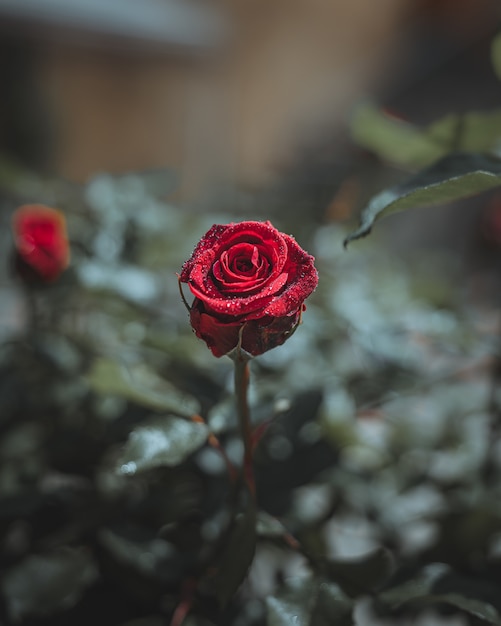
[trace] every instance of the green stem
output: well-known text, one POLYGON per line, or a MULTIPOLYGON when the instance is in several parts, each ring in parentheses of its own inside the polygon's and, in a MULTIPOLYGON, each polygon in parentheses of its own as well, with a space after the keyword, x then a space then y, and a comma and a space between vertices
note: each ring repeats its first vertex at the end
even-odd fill
POLYGON ((255 487, 252 464, 252 431, 250 419, 250 414, 248 402, 248 391, 250 372, 248 361, 242 354, 237 354, 234 360, 235 370, 234 377, 237 411, 239 426, 244 448, 243 468, 244 478, 251 493, 255 495, 255 487))

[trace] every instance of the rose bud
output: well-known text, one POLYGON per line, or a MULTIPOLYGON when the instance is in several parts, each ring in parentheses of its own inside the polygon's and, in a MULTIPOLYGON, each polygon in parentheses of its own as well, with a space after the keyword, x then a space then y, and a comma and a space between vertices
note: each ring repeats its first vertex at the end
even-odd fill
POLYGON ((66 221, 64 215, 58 210, 41 205, 25 205, 18 208, 12 216, 12 225, 14 237, 15 253, 15 268, 17 273, 23 281, 29 284, 43 284, 55 281, 64 270, 69 266, 70 252, 66 228, 66 221))
POLYGON ((314 258, 303 250, 291 236, 281 233, 269 222, 248 221, 223 225, 214 225, 199 242, 189 260, 184 264, 179 278, 180 282, 187 283, 195 298, 190 308, 190 322, 197 336, 205 341, 215 357, 221 357, 240 345, 243 350, 255 356, 284 343, 300 322, 302 312, 305 308, 304 301, 317 287, 318 275, 314 265, 314 258))

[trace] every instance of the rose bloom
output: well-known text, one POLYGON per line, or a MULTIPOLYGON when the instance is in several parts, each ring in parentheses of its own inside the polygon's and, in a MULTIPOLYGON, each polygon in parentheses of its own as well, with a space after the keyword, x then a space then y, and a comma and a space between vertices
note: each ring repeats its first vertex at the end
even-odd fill
POLYGON ((304 301, 317 287, 318 275, 314 265, 314 258, 303 250, 291 236, 281 233, 269 222, 248 221, 213 226, 198 243, 190 259, 184 264, 179 278, 181 282, 187 283, 195 298, 190 309, 190 322, 197 336, 205 341, 215 356, 220 357, 237 347, 241 331, 241 349, 255 356, 283 343, 295 329, 305 308, 304 301))
POLYGON ((70 252, 66 228, 66 221, 64 215, 58 210, 42 205, 25 205, 18 208, 12 216, 12 221, 15 249, 15 263, 17 272, 26 283, 46 283, 53 282, 69 266, 70 252))

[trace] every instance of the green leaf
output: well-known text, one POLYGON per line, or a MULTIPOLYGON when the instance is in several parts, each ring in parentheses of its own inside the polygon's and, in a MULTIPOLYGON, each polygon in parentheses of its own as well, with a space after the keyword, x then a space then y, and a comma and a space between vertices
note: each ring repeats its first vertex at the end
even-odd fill
POLYGON ((501 616, 496 608, 482 597, 474 597, 485 595, 485 586, 472 584, 468 588, 463 579, 450 577, 450 570, 445 564, 433 564, 425 568, 417 577, 398 586, 390 589, 379 595, 378 600, 391 609, 397 609, 410 602, 425 605, 444 603, 455 607, 497 626, 501 626, 501 616), (455 585, 458 590, 453 590, 455 585))
POLYGON ((257 532, 260 537, 267 538, 272 538, 283 537, 288 532, 284 525, 277 519, 264 511, 259 511, 257 518, 257 532))
POLYGON ((123 474, 131 474, 164 466, 174 466, 178 465, 205 443, 209 432, 205 424, 186 420, 176 417, 164 416, 150 419, 142 424, 131 432, 117 463, 117 471, 123 474))
POLYGON ((394 570, 394 561, 390 552, 383 548, 379 548, 368 555, 356 560, 330 560, 327 564, 327 568, 326 572, 330 580, 334 581, 342 588, 344 592, 351 596, 357 596, 371 592, 383 586, 390 577, 394 570))
POLYGON ((46 554, 31 556, 5 574, 2 584, 2 590, 7 606, 9 614, 14 621, 20 620, 27 615, 45 615, 69 608, 75 605, 87 587, 94 582, 98 575, 97 570, 88 552, 82 549, 66 548, 46 554))
POLYGON ((438 120, 427 127, 421 128, 391 115, 370 104, 365 104, 357 109, 352 120, 352 134, 355 141, 363 147, 375 153, 381 159, 405 168, 416 169, 426 167, 454 151, 488 153, 497 149, 501 136, 501 109, 483 112, 472 112, 464 114, 450 114, 438 120))
POLYGON ((310 578, 295 578, 287 581, 278 594, 267 599, 267 626, 350 626, 354 623, 352 614, 353 610, 353 602, 345 596, 338 586, 322 579, 310 578))
POLYGON ((245 511, 237 515, 226 538, 223 549, 215 565, 216 572, 210 581, 210 588, 216 597, 222 610, 226 606, 238 589, 246 576, 254 557, 256 545, 256 506, 253 499, 249 498, 245 511))
POLYGON ((494 71, 499 79, 501 80, 501 34, 498 34, 493 40, 491 46, 491 59, 494 71))
POLYGON ((96 360, 87 377, 88 384, 96 393, 110 394, 122 397, 130 401, 151 409, 187 417, 199 412, 201 405, 192 397, 182 393, 166 381, 162 379, 152 370, 143 364, 132 367, 127 367, 109 359, 101 358, 96 360))
POLYGON ((359 228, 348 236, 344 241, 345 246, 352 241, 367 236, 378 219, 397 212, 413 208, 436 205, 468 197, 501 185, 501 160, 477 154, 465 154, 460 153, 449 155, 401 184, 377 194, 370 202, 362 212, 359 228))
POLYGON ((353 138, 357 144, 373 152, 386 161, 409 167, 423 167, 444 155, 444 146, 435 142, 434 138, 428 135, 425 129, 421 129, 410 123, 387 114, 371 104, 365 104, 357 108, 351 122, 351 129, 353 138))
POLYGON ((458 138, 457 149, 466 152, 497 152, 501 136, 501 109, 494 109, 496 110, 481 112, 471 112, 463 116, 455 115, 449 116, 456 119, 456 127, 461 134, 458 138), (458 127, 459 119, 461 125, 458 127))
POLYGON ((443 602, 459 608, 468 613, 497 626, 501 626, 501 617, 497 609, 490 604, 489 603, 471 598, 467 598, 459 594, 449 593, 445 594, 436 595, 434 601, 443 602))

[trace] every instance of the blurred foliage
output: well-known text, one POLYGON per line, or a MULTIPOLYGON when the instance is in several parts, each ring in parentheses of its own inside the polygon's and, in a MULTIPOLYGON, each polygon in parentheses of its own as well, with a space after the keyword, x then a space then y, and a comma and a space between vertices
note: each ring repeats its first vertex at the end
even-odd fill
POLYGON ((453 151, 480 153, 490 153, 498 150, 501 137, 501 110, 460 114, 452 113, 424 128, 420 128, 408 121, 399 118, 370 104, 364 104, 356 109, 352 121, 352 129, 355 140, 362 146, 376 153, 381 158, 396 165, 411 169, 426 167, 453 151))
MULTIPOLYGON (((398 116, 367 103, 355 110, 351 123, 352 136, 357 143, 378 156, 382 160, 404 169, 418 172, 394 186, 379 193, 369 202, 362 212, 359 228, 347 237, 346 243, 369 234, 376 220, 387 215, 410 208, 430 206, 461 199, 500 186, 501 158, 501 109, 456 114, 450 113, 425 128, 421 128, 398 116)), ((501 70, 501 35, 497 35, 491 45, 491 57, 493 68, 499 79, 501 70)))
MULTIPOLYGON (((0 576, 1 624, 143 626, 183 623, 187 626, 384 625, 422 619, 439 624, 501 623, 498 585, 501 578, 501 423, 499 311, 482 301, 465 302, 452 290, 438 261, 430 257, 410 269, 372 240, 347 254, 342 248, 347 229, 335 223, 308 224, 305 217, 266 216, 316 256, 320 282, 296 334, 289 342, 252 361, 251 416, 262 433, 254 454, 258 505, 228 468, 238 468, 242 457, 232 394, 232 365, 228 358, 217 359, 192 335, 175 276, 201 235, 213 224, 252 216, 183 212, 166 201, 174 181, 170 172, 98 177, 81 189, 59 182, 35 181, 24 187, 21 174, 3 168, 0 176, 10 210, 30 196, 66 211, 72 245, 72 265, 59 282, 26 296, 14 283, 18 316, 36 321, 15 335, 4 332, 0 353, 0 576)), ((457 156, 440 155, 446 176, 437 178, 437 164, 401 186, 386 204, 379 199, 368 226, 395 203, 401 208, 477 193, 489 179, 488 155, 460 158, 463 175, 457 177, 457 156)), ((478 279, 464 275, 465 292, 478 279)))
POLYGON ((384 191, 374 196, 363 212, 360 227, 346 238, 346 243, 369 234, 376 220, 396 212, 418 207, 423 207, 437 205, 468 197, 496 187, 501 186, 501 160, 479 154, 453 153, 442 158, 404 182, 390 189, 384 191))

